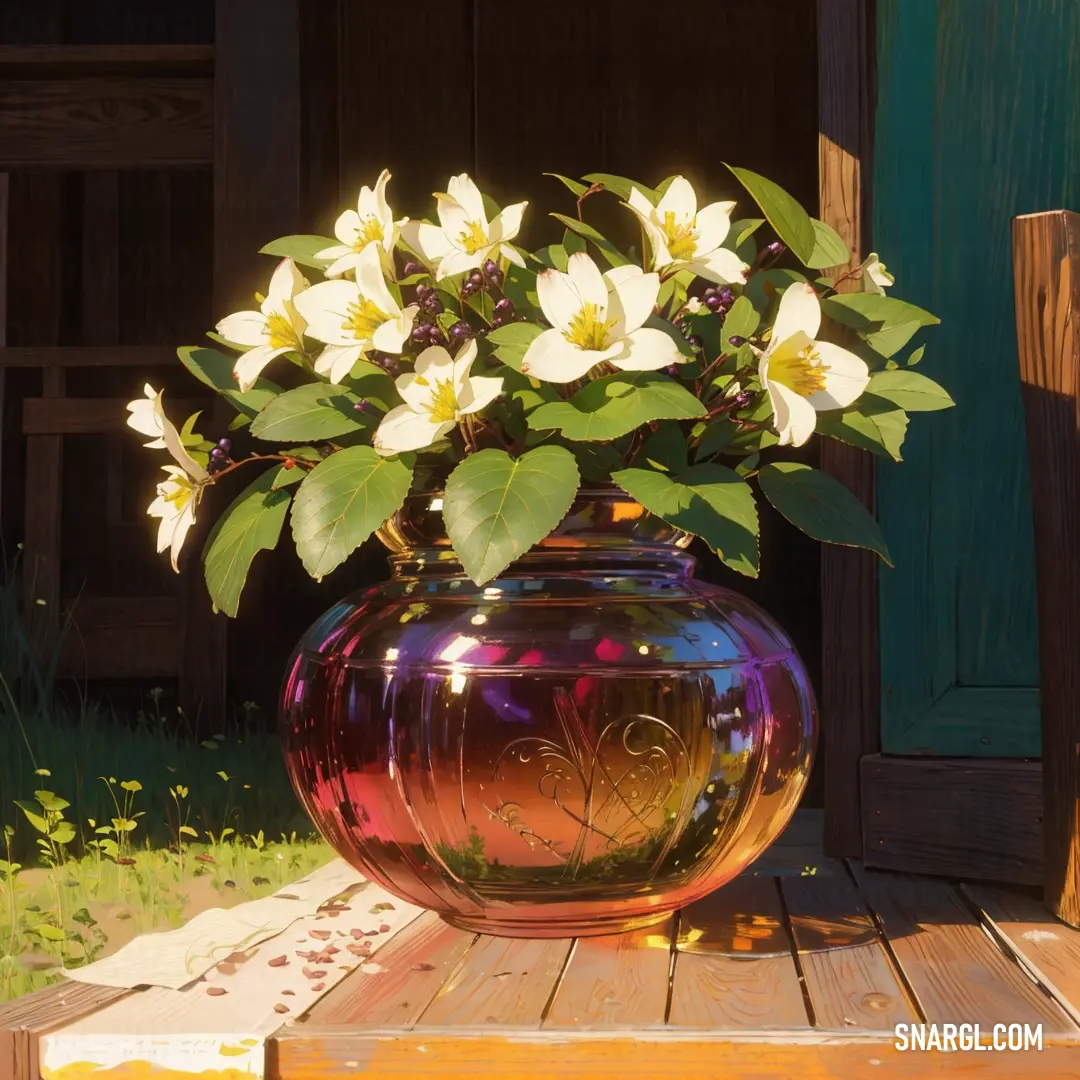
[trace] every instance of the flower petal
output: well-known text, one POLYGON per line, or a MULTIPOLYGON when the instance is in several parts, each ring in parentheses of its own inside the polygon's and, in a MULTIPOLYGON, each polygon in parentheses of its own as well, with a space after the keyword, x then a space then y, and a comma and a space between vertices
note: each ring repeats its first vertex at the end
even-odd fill
POLYGON ((362 226, 360 216, 356 210, 347 209, 338 216, 334 226, 334 234, 344 247, 351 249, 356 240, 357 235, 361 230, 362 226))
POLYGON ((481 222, 485 232, 488 232, 487 223, 482 194, 477 186, 467 174, 463 173, 450 178, 447 189, 447 194, 465 211, 469 221, 481 222))
POLYGON ((413 322, 418 309, 416 305, 410 305, 396 317, 383 323, 376 328, 372 336, 372 344, 377 350, 397 355, 401 353, 405 343, 411 334, 413 322))
POLYGON ((656 210, 657 220, 662 221, 667 213, 673 213, 676 223, 688 222, 694 218, 697 212, 697 201, 696 194, 691 184, 681 175, 674 178, 657 205, 656 210))
POLYGON ((246 346, 254 346, 265 344, 269 339, 266 315, 260 312, 252 311, 242 311, 227 316, 218 322, 215 328, 216 332, 230 342, 246 346))
POLYGON ((824 366, 824 389, 809 396, 810 403, 818 412, 848 407, 864 392, 870 381, 870 373, 867 365, 861 358, 837 345, 826 342, 814 342, 814 350, 824 366))
POLYGON ((769 351, 800 331, 810 338, 815 339, 820 328, 821 314, 820 303, 815 290, 809 282, 793 282, 782 295, 769 343, 769 351))
POLYGON ((686 264, 686 268, 705 280, 722 284, 745 283, 749 265, 739 258, 735 252, 725 247, 718 247, 702 256, 697 257, 686 264))
POLYGON ((648 198, 635 186, 632 186, 627 205, 643 219, 650 220, 654 212, 655 208, 648 198))
POLYGON ((568 275, 553 269, 545 269, 538 274, 536 287, 538 302, 545 317, 553 326, 564 333, 569 333, 573 319, 581 312, 583 305, 582 299, 572 284, 568 275))
MULTIPOLYGON (((606 358, 611 349, 603 353, 582 350, 568 342, 558 329, 551 329, 542 333, 529 345, 521 364, 522 373, 537 379, 554 383, 566 383, 581 378, 594 366, 606 358)), ((620 349, 621 345, 616 347, 616 352, 620 349)))
POLYGON ((247 392, 253 387, 264 369, 273 359, 289 351, 288 346, 274 349, 267 345, 251 349, 244 353, 238 358, 234 367, 234 372, 241 392, 247 392))
POLYGON ((458 351, 452 362, 452 378, 456 395, 460 399, 468 380, 471 367, 478 354, 478 347, 475 337, 468 341, 466 345, 458 351))
POLYGON ((459 411, 463 414, 471 414, 479 412, 488 405, 502 392, 504 379, 497 377, 476 376, 468 380, 462 393, 458 395, 459 411))
POLYGON ((816 425, 816 411, 807 399, 780 383, 766 380, 774 417, 773 421, 779 436, 779 445, 801 446, 811 437, 816 425))
POLYGON ((519 252, 510 244, 501 244, 499 249, 501 256, 505 258, 510 262, 522 268, 526 267, 526 261, 519 252))
POLYGON ((300 291, 307 288, 309 283, 291 258, 286 258, 279 263, 269 283, 267 296, 262 305, 264 315, 279 310, 283 301, 292 298, 300 291))
POLYGON ((593 304, 600 313, 606 310, 608 299, 608 288, 598 267, 592 258, 586 252, 579 252, 569 256, 567 274, 570 283, 583 302, 593 304))
POLYGON ((356 341, 348 309, 359 301, 359 291, 355 282, 337 279, 316 284, 296 295, 294 303, 301 316, 307 321, 307 334, 319 341, 332 345, 352 346, 356 341))
POLYGON ((178 558, 189 531, 195 522, 194 505, 194 500, 188 502, 173 522, 169 544, 171 557, 171 564, 174 571, 179 573, 178 558))
POLYGON ((425 348, 417 357, 414 369, 416 375, 426 379, 433 384, 437 381, 449 381, 453 379, 455 362, 446 349, 442 346, 435 345, 425 348))
POLYGON ((390 456, 397 453, 425 448, 455 426, 454 422, 433 423, 428 416, 414 411, 406 404, 389 411, 377 427, 373 440, 374 449, 381 455, 390 456))
POLYGON ((493 220, 488 229, 488 235, 492 241, 508 241, 516 237, 520 229, 524 212, 528 205, 527 201, 505 207, 493 220))
POLYGON ((628 335, 623 341, 623 351, 611 358, 611 362, 620 369, 630 371, 658 370, 673 364, 680 363, 684 359, 673 339, 666 332, 653 328, 640 328, 628 335))
POLYGON ((349 345, 328 345, 317 357, 314 364, 315 371, 319 374, 327 375, 333 383, 339 384, 348 376, 356 362, 363 355, 363 347, 357 343, 349 345))
POLYGON ((374 191, 374 195, 376 206, 376 212, 379 219, 388 230, 393 226, 393 216, 386 198, 386 188, 391 176, 390 170, 383 169, 377 179, 374 191))
POLYGON ((336 260, 352 252, 351 246, 344 244, 336 244, 316 252, 316 258, 327 260, 336 260))
POLYGON ((711 203, 696 214, 697 251, 701 253, 709 253, 720 247, 730 231, 731 214, 737 204, 733 201, 725 201, 711 203))
POLYGON ((448 253, 452 245, 443 230, 437 226, 415 221, 408 221, 401 225, 401 235, 406 245, 428 264, 432 266, 448 253))
POLYGON ((384 276, 382 259, 378 245, 368 244, 360 254, 355 268, 356 284, 362 294, 388 316, 398 316, 400 309, 388 289, 384 276))
POLYGON ((614 286, 609 294, 607 304, 607 317, 616 321, 610 332, 613 338, 622 338, 639 329, 652 313, 660 290, 660 282, 658 273, 643 273, 636 267, 624 267, 619 270, 636 270, 635 274, 620 273, 616 284, 609 274, 605 275, 614 286))
POLYGON ((340 250, 341 254, 332 261, 323 272, 325 278, 336 278, 347 272, 355 269, 358 264, 360 255, 351 249, 332 249, 340 250))
POLYGON ((459 248, 452 247, 447 255, 440 260, 436 273, 436 280, 439 281, 456 274, 466 272, 481 265, 491 251, 490 247, 482 248, 471 254, 459 248))

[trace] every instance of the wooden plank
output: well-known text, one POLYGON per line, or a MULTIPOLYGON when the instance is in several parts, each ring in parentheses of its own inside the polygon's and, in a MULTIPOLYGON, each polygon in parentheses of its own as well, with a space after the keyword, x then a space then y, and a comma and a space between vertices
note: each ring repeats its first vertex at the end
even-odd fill
MULTIPOLYGON (((8 229, 10 184, 8 174, 0 172, 0 356, 2 356, 7 338, 8 269, 8 229)), ((0 359, 0 507, 2 507, 3 475, 3 465, 2 456, 6 409, 6 373, 0 359)))
POLYGON ((108 77, 36 80, 0 79, 0 111, 6 119, 0 139, 0 168, 16 169, 49 166, 73 169, 181 166, 210 163, 213 153, 212 109, 213 80, 201 77, 162 76, 108 77))
POLYGON ((61 666, 63 673, 80 678, 135 678, 175 676, 179 671, 180 605, 175 597, 81 597, 64 603, 61 666))
POLYGON ((1043 884, 1047 903, 1063 920, 1080 927, 1080 720, 1076 707, 1080 689, 1076 660, 1080 646, 1080 565, 1073 555, 1080 540, 1080 489, 1076 480, 1080 458, 1080 215, 1060 211, 1019 217, 1013 223, 1016 318, 1035 528, 1040 657, 1044 859, 1043 884))
POLYGON ((347 1025, 410 1027, 417 1021, 434 996, 472 946, 476 935, 448 925, 435 912, 425 912, 393 939, 379 955, 380 972, 355 972, 319 1001, 304 1018, 303 1023, 320 1026, 347 1025))
POLYGON ((851 864, 865 900, 880 921, 889 946, 927 1023, 976 1023, 989 1032, 995 1024, 1043 1024, 1045 1032, 1075 1035, 1080 1029, 1058 1004, 1040 990, 1020 967, 1003 952, 977 922, 953 885, 936 879, 876 872, 855 861, 851 864))
POLYGON ((1033 885, 1042 881, 1042 783, 1040 762, 999 759, 943 759, 870 756, 862 764, 864 860, 868 866, 1033 885))
POLYGON ((540 1028, 545 1011, 567 962, 573 943, 571 939, 516 939, 481 936, 468 952, 420 1018, 419 1027, 501 1025, 519 1028, 540 1028))
POLYGON ((892 967, 882 939, 860 894, 840 863, 837 874, 785 878, 780 884, 816 1026, 843 1031, 851 1028, 893 1031, 896 1024, 918 1022, 919 1018, 892 967))
POLYGON ((1074 1021, 1080 1022, 1080 932, 1055 918, 1034 897, 1019 889, 968 884, 960 888, 981 911, 984 922, 1016 953, 1022 965, 1049 990, 1074 1021))
POLYGON ((355 1029, 301 1031, 299 1027, 280 1030, 268 1044, 269 1075, 275 1080, 394 1080, 434 1078, 449 1080, 609 1080, 615 1077, 648 1080, 711 1080, 722 1076, 747 1080, 871 1080, 924 1080, 929 1076, 953 1075, 969 1080, 1076 1080, 1080 1075, 1080 1053, 1075 1046, 1044 1046, 1043 1052, 1011 1053, 912 1053, 895 1050, 892 1039, 812 1036, 782 1041, 763 1041, 759 1033, 723 1036, 711 1031, 574 1032, 450 1032, 372 1033, 355 1029))
POLYGON ((668 1023, 675 1027, 706 1027, 718 1030, 736 1030, 805 1027, 809 1021, 775 880, 768 878, 739 878, 681 912, 668 1023))
MULTIPOLYGON (((821 554, 822 640, 829 643, 822 656, 821 715, 823 738, 829 749, 825 762, 825 851, 834 856, 861 855, 859 761, 879 748, 879 693, 877 557, 860 549, 823 545, 821 554)), ((873 72, 875 48, 870 0, 817 0, 819 159, 820 218, 837 230, 852 252, 852 262, 831 272, 837 276, 861 262, 871 248, 870 234, 873 72)), ((873 512, 876 470, 872 454, 827 438, 820 441, 820 468, 844 484, 873 512)), ((841 292, 855 285, 850 281, 839 284, 841 292)))
POLYGON ((586 1027, 596 1030, 616 1028, 643 1028, 664 1023, 667 1006, 673 937, 677 923, 675 915, 653 926, 618 934, 581 938, 577 940, 543 1025, 544 1029, 586 1027))
POLYGON ((7 1080, 39 1080, 38 1040, 41 1035, 96 1011, 128 994, 126 990, 68 982, 61 982, 0 1006, 0 1076, 7 1080))
POLYGON ((131 74, 135 73, 213 75, 214 46, 201 44, 146 44, 68 45, 0 45, 0 79, 13 77, 38 77, 55 74, 70 76, 77 74, 102 75, 109 73, 131 74))
MULTIPOLYGON (((100 433, 125 430, 127 417, 126 404, 132 399, 45 397, 23 399, 23 433, 29 436, 100 433)), ((177 420, 177 425, 189 415, 207 406, 206 398, 205 399, 170 400, 167 406, 170 416, 177 420)))
POLYGON ((77 368, 90 367, 148 367, 173 365, 177 363, 176 349, 171 346, 112 346, 34 346, 0 347, 0 369, 39 367, 77 368))

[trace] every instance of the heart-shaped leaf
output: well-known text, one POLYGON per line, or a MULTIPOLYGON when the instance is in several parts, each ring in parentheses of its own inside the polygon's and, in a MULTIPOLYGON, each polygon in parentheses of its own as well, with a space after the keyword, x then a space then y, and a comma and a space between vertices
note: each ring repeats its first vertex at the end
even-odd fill
POLYGON ((936 411, 953 407, 955 403, 947 391, 933 380, 915 371, 898 369, 875 372, 866 391, 889 401, 907 411, 936 411))
POLYGON ((761 489, 774 508, 791 523, 813 538, 834 544, 867 548, 877 553, 888 566, 892 565, 885 540, 876 521, 855 495, 832 477, 809 466, 793 462, 777 462, 763 466, 757 475, 761 489))
POLYGON ((468 456, 450 475, 444 492, 443 515, 451 542, 467 574, 478 585, 485 584, 550 533, 567 514, 581 482, 573 453, 560 446, 542 446, 515 459, 503 450, 487 449, 468 456))
POLYGON ((319 383, 309 383, 277 395, 251 423, 251 433, 260 440, 284 442, 316 442, 345 435, 372 425, 374 418, 355 409, 362 399, 342 386, 319 383))
POLYGON ((195 346, 187 346, 177 349, 178 355, 187 370, 206 385, 216 390, 243 415, 253 419, 276 395, 282 393, 282 388, 273 382, 262 378, 258 379, 252 389, 243 393, 236 389, 236 381, 233 375, 236 359, 215 349, 195 346))
POLYGON ((813 269, 823 269, 843 266, 850 262, 851 256, 850 250, 840 235, 828 224, 817 219, 811 219, 815 234, 815 246, 809 259, 804 262, 807 267, 813 269))
POLYGON ((797 201, 781 187, 770 180, 751 171, 728 165, 730 170, 749 192, 779 237, 805 266, 814 252, 817 237, 811 218, 797 201))
POLYGON ((307 475, 296 493, 291 516, 292 534, 305 570, 319 581, 339 565, 402 505, 411 485, 413 467, 400 456, 392 458, 382 457, 370 446, 354 446, 335 452, 307 475))
POLYGON ((217 521, 205 545, 203 555, 204 574, 214 609, 232 617, 236 616, 240 597, 253 559, 260 550, 273 549, 277 544, 291 498, 288 490, 276 489, 276 482, 280 469, 273 468, 264 472, 235 499, 217 521))

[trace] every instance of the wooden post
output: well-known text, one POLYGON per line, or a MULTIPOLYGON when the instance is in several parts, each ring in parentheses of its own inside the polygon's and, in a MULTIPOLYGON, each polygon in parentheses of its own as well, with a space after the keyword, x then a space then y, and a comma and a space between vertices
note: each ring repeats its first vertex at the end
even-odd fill
POLYGON ((1044 862, 1044 902, 1058 917, 1075 926, 1080 925, 1080 529, 1080 214, 1057 211, 1017 217, 1013 225, 1016 319, 1034 515, 1038 599, 1041 690, 1044 862))
MULTIPOLYGON (((861 758, 880 749, 877 557, 860 549, 824 545, 822 551, 822 623, 823 663, 820 701, 825 762, 825 849, 833 856, 862 856, 859 784, 861 758)), ((852 266, 869 254, 874 42, 873 0, 818 0, 819 126, 819 168, 820 218, 837 230, 852 251, 852 266)), ((875 480, 874 457, 869 453, 825 437, 821 442, 821 469, 848 487, 873 512, 875 480)), ((823 273, 842 274, 844 266, 823 273)))

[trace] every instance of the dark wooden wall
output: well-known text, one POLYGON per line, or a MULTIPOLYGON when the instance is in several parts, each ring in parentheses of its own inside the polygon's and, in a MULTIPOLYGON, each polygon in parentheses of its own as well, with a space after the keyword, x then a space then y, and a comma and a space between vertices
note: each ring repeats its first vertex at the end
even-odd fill
MULTIPOLYGON (((336 215, 384 166, 391 169, 390 203, 398 214, 428 215, 433 192, 454 172, 469 171, 500 203, 531 198, 523 242, 530 247, 559 238, 546 211, 568 208, 568 192, 542 172, 614 171, 654 182, 674 172, 685 173, 711 198, 739 196, 721 163, 741 164, 771 176, 813 209, 818 198, 816 26, 814 5, 784 0, 689 0, 668 17, 644 0, 553 0, 537 5, 480 0, 404 0, 388 5, 359 0, 305 0, 299 5, 300 135, 299 146, 300 230, 329 233, 336 215)), ((194 343, 223 311, 210 311, 212 181, 206 170, 116 172, 117 303, 96 342, 194 343)), ((76 458, 66 474, 65 587, 116 589, 131 581, 166 589, 171 573, 152 551, 145 507, 152 473, 136 442, 85 435, 66 455, 76 458)), ((380 578, 386 561, 374 542, 320 585, 307 580, 289 547, 258 561, 229 639, 230 698, 272 705, 287 652, 303 628, 344 591, 380 578)), ((14 234, 9 310, 22 309, 31 294, 56 311, 62 340, 88 341, 85 319, 98 317, 69 298, 86 295, 88 226, 86 177, 76 173, 50 179, 47 189, 13 173, 14 234), (65 254, 43 270, 24 270, 40 229, 59 230, 65 254)), ((7 0, 0 12, 0 44, 88 41, 103 43, 212 41, 214 14, 210 0, 7 0)), ((820 671, 819 549, 763 508, 764 568, 760 582, 736 580, 705 552, 700 576, 733 584, 761 602, 792 633, 816 677, 820 671)), ((18 398, 37 389, 10 378, 4 451, 4 536, 9 545, 20 536, 18 398)), ((111 374, 107 387, 88 371, 86 393, 130 397, 140 392, 141 374, 128 367, 111 374)), ((8 343, 41 344, 45 326, 11 320, 8 343)), ((281 84, 268 69, 263 89, 268 110, 280 107, 281 84)), ((176 396, 191 391, 178 367, 168 376, 154 374, 176 396)), ((629 223, 613 202, 599 221, 614 230, 629 223)), ((239 296, 265 284, 255 276, 228 285, 239 296)))

